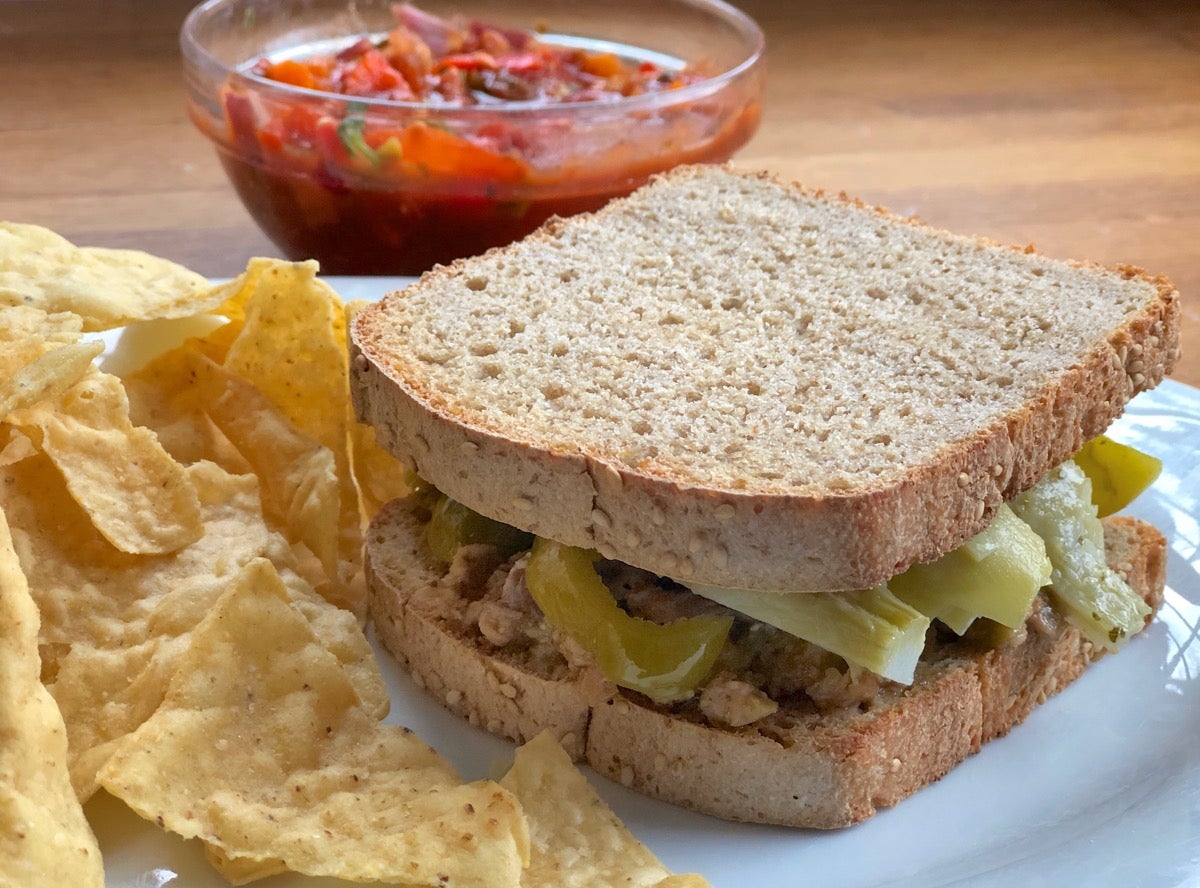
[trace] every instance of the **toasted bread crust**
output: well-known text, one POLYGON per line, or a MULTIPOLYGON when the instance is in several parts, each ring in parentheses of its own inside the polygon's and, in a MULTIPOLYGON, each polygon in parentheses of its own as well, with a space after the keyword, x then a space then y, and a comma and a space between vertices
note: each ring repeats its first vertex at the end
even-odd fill
MULTIPOLYGON (((590 440, 571 447, 520 434, 465 407, 452 392, 428 388, 414 376, 399 333, 389 325, 386 306, 364 310, 352 326, 352 392, 360 418, 376 427, 381 442, 399 456, 414 460, 421 475, 449 495, 500 521, 681 580, 765 589, 825 590, 867 587, 882 582, 914 562, 936 559, 986 526, 998 505, 1030 486, 1118 417, 1131 397, 1161 381, 1178 357, 1179 296, 1169 281, 1123 265, 1108 270, 1089 263, 1070 263, 1085 292, 1092 282, 1135 281, 1147 294, 1138 307, 1071 358, 1071 364, 1047 375, 1014 407, 990 417, 969 434, 948 439, 928 457, 881 482, 799 488, 703 484, 681 474, 677 466, 619 457, 590 440)), ((831 203, 860 214, 863 229, 886 223, 935 242, 969 243, 1006 260, 1027 253, 1030 262, 1040 260, 1034 252, 953 236, 842 197, 832 197, 787 183, 776 183, 785 199, 831 203)), ((418 286, 431 294, 462 287, 476 265, 467 260, 429 272, 418 286)), ((528 240, 532 245, 553 243, 582 221, 554 219, 528 240)), ((599 227, 636 204, 618 200, 590 219, 599 227)), ((667 178, 676 184, 718 175, 707 169, 683 169, 667 178)), ((816 465, 802 469, 814 477, 836 472, 836 466, 816 465)), ((495 250, 483 259, 509 256, 495 250)), ((766 173, 754 181, 775 182, 766 173)))
MULTIPOLYGON (((989 740, 1006 733, 1046 699, 1076 679, 1100 653, 1063 620, 1039 632, 1029 630, 1023 642, 984 652, 965 651, 955 646, 935 651, 931 660, 923 661, 911 688, 886 687, 872 708, 820 716, 810 711, 780 712, 765 727, 719 728, 654 707, 637 695, 625 692, 599 701, 574 677, 541 674, 529 664, 497 658, 443 621, 426 596, 444 571, 424 552, 419 520, 403 501, 387 505, 373 523, 365 549, 373 619, 382 640, 424 687, 453 712, 495 733, 523 743, 544 728, 554 731, 573 758, 640 792, 723 818, 801 827, 836 828, 856 823, 942 777, 989 740)), ((1123 516, 1104 519, 1108 560, 1155 609, 1162 602, 1167 549, 1162 535, 1148 524, 1123 516)))

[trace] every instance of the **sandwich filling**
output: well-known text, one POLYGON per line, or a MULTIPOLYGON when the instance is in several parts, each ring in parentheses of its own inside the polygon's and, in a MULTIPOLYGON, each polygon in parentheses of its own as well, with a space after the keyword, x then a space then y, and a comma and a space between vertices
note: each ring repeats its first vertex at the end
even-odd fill
POLYGON ((695 586, 532 535, 484 517, 428 488, 421 495, 430 505, 426 538, 431 554, 448 566, 446 576, 429 594, 444 596, 438 613, 500 657, 522 661, 546 675, 584 677, 600 700, 622 687, 660 705, 687 710, 712 724, 734 727, 754 724, 784 708, 826 712, 869 707, 885 688, 898 691, 915 679, 919 660, 955 645, 990 647, 1023 642, 1030 631, 1048 633, 1065 618, 1098 648, 1115 650, 1144 626, 1151 609, 1105 561, 1101 515, 1122 507, 1154 479, 1153 459, 1102 437, 1002 509, 987 529, 935 563, 918 565, 876 589, 830 593, 765 592, 695 586))

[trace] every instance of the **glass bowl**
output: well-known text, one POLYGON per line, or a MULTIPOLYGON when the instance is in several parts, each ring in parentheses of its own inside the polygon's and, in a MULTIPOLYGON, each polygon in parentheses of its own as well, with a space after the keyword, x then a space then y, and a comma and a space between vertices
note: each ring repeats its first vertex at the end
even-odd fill
POLYGON ((643 184, 649 176, 683 163, 725 161, 753 135, 759 124, 765 67, 763 34, 751 18, 718 0, 551 0, 426 2, 420 10, 439 16, 458 15, 502 28, 538 31, 539 40, 656 64, 667 71, 686 63, 704 71, 703 79, 667 90, 611 99, 567 102, 511 101, 466 106, 363 98, 282 83, 253 73, 255 63, 338 51, 362 37, 377 41, 397 24, 393 0, 208 0, 189 13, 181 32, 189 113, 199 130, 213 142, 226 173, 253 218, 287 257, 317 259, 328 274, 411 274, 521 238, 551 216, 593 210, 643 184))

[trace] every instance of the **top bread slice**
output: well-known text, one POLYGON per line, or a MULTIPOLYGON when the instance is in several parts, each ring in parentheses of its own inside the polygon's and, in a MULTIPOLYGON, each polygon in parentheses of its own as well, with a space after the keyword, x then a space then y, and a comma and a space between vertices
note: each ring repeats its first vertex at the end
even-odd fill
POLYGON ((594 214, 551 221, 524 241, 428 272, 418 283, 360 312, 352 328, 352 392, 361 419, 374 425, 381 441, 442 491, 489 517, 686 582, 799 591, 875 586, 915 562, 935 559, 985 528, 996 508, 1108 427, 1132 396, 1159 383, 1179 355, 1179 296, 1168 280, 1133 269, 1053 260, 1033 251, 950 234, 846 198, 719 166, 682 167, 594 214))

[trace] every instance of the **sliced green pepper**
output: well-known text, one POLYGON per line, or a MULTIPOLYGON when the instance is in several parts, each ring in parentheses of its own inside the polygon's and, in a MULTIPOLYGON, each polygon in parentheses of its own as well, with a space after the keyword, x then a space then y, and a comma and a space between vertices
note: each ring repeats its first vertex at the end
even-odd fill
POLYGON ((1152 484, 1161 472, 1162 464, 1160 460, 1137 449, 1101 435, 1085 443, 1074 459, 1092 482, 1092 500, 1097 507, 1100 518, 1121 510, 1152 484))
POLYGON ((602 673, 613 683, 642 693, 659 703, 685 698, 708 677, 729 633, 733 617, 704 616, 686 617, 664 625, 634 617, 622 610, 594 568, 597 553, 539 538, 534 543, 526 571, 527 587, 550 625, 568 633, 575 641, 594 654, 602 673))
POLYGON ((451 562, 459 548, 467 544, 485 543, 499 549, 505 557, 528 548, 532 545, 533 536, 514 527, 483 516, 443 494, 438 499, 433 508, 430 522, 426 529, 426 542, 435 558, 446 563, 451 562))

